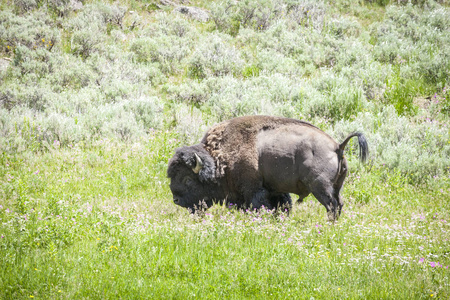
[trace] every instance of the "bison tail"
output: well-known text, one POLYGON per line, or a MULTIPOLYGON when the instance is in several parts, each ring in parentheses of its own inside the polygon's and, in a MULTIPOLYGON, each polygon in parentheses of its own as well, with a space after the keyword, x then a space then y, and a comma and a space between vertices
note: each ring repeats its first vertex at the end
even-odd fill
POLYGON ((349 135, 339 146, 339 148, 340 156, 343 157, 343 153, 346 146, 348 142, 351 138, 356 136, 358 137, 359 147, 360 152, 359 155, 361 161, 364 162, 366 161, 368 154, 369 151, 367 141, 365 137, 362 133, 358 132, 354 132, 349 135))

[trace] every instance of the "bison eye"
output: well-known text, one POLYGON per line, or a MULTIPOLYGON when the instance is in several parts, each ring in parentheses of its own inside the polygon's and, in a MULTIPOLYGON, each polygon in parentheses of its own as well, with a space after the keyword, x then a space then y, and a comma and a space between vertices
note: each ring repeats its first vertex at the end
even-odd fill
POLYGON ((183 181, 184 184, 189 186, 192 185, 193 181, 192 178, 187 176, 187 177, 184 178, 183 181))

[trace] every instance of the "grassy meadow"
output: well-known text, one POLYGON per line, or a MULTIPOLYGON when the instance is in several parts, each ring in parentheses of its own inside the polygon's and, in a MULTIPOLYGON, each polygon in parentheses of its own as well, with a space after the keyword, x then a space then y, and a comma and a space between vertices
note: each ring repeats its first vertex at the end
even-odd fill
POLYGON ((161 1, 51 0, 0 0, 0 299, 442 299, 450 299, 450 7, 448 1, 330 0, 161 1), (359 164, 357 142, 350 143, 346 151, 350 172, 342 192, 345 204, 339 221, 328 224, 325 209, 312 195, 294 206, 288 217, 283 212, 245 211, 218 205, 196 216, 173 204, 166 173, 168 161, 178 146, 196 143, 210 125, 233 117, 251 114, 266 114, 296 118, 314 123, 339 141, 355 129, 366 134, 370 152, 367 164, 359 164))

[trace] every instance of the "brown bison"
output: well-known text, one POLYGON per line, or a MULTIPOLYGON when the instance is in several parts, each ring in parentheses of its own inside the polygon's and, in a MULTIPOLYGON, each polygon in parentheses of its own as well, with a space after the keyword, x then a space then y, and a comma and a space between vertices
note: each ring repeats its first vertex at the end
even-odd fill
POLYGON ((368 147, 365 137, 360 133, 352 133, 340 144, 320 129, 306 122, 293 119, 267 116, 246 116, 232 119, 218 124, 209 129, 199 144, 178 148, 169 162, 167 175, 170 179, 170 186, 175 204, 188 208, 193 211, 201 207, 209 207, 218 202, 232 204, 240 208, 249 208, 258 209, 264 207, 270 209, 282 207, 289 209, 291 205, 290 193, 297 194, 301 202, 311 192, 326 209, 330 220, 335 220, 341 212, 343 202, 339 194, 347 173, 347 163, 344 157, 344 150, 351 137, 358 136, 361 160, 365 162, 368 152, 368 147))

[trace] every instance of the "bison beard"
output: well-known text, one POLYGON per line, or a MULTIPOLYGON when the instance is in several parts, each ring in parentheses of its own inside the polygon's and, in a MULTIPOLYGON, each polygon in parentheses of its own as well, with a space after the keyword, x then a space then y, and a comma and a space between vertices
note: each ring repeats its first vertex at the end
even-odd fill
POLYGON ((168 173, 175 204, 188 208, 194 211, 200 207, 209 207, 216 203, 233 203, 239 208, 249 208, 258 209, 264 206, 269 209, 284 208, 290 210, 292 203, 289 193, 297 194, 300 202, 311 193, 326 207, 329 220, 334 220, 340 215, 343 204, 340 194, 347 172, 347 164, 344 154, 345 146, 352 137, 358 137, 361 161, 365 161, 368 153, 368 147, 365 137, 360 133, 352 133, 340 144, 318 128, 306 122, 293 119, 265 116, 248 116, 235 118, 218 124, 209 129, 199 144, 178 148, 169 162, 168 173))

